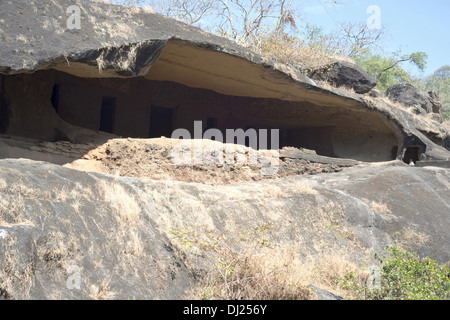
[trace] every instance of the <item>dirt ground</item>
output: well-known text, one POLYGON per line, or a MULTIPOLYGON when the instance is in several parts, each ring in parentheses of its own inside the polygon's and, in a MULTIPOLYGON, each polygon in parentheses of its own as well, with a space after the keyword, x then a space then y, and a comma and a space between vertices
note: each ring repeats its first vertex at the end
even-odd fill
MULTIPOLYGON (((278 164, 275 168, 275 174, 267 175, 264 170, 269 166, 266 153, 239 145, 228 145, 209 140, 196 140, 201 144, 203 152, 209 148, 218 148, 220 157, 208 164, 203 161, 196 164, 192 161, 188 164, 177 164, 175 159, 180 141, 165 138, 149 139, 139 139, 123 138, 111 139, 101 143, 74 144, 67 141, 51 142, 32 140, 25 141, 20 137, 0 136, 0 158, 26 158, 38 161, 44 161, 83 171, 91 171, 121 176, 125 176, 158 180, 173 180, 185 182, 194 182, 212 185, 218 185, 249 181, 258 181, 296 175, 312 175, 322 173, 339 172, 350 165, 323 163, 300 158, 277 156, 278 164), (230 147, 231 152, 223 153, 224 147, 230 147), (226 158, 231 154, 231 158, 226 158)), ((189 157, 194 147, 194 140, 183 141, 185 152, 187 147, 189 157)), ((315 151, 303 150, 304 154, 315 155, 315 151)), ((283 150, 300 151, 294 148, 284 148, 283 150)))
MULTIPOLYGON (((174 163, 172 150, 180 141, 164 139, 114 139, 88 152, 84 160, 76 161, 68 166, 79 169, 88 168, 102 168, 103 172, 117 175, 144 178, 142 177, 158 180, 176 180, 186 182, 194 182, 213 185, 228 184, 246 181, 258 181, 264 179, 274 179, 294 175, 307 175, 336 172, 342 171, 344 167, 330 164, 316 163, 303 159, 296 159, 280 158, 276 174, 272 175, 264 175, 262 169, 267 166, 258 161, 255 165, 249 162, 249 155, 253 150, 243 146, 235 146, 236 154, 245 155, 246 162, 238 164, 236 160, 229 165, 225 160, 221 163, 185 165, 178 165, 174 163)), ((214 143, 210 141, 203 141, 203 148, 214 143)))

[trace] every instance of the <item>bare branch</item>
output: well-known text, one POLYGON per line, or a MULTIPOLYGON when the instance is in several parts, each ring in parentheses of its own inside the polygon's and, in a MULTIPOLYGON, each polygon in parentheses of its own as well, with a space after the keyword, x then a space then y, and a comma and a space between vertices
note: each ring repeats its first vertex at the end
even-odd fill
POLYGON ((294 0, 171 0, 155 1, 156 5, 155 11, 185 22, 189 24, 197 24, 206 23, 210 30, 219 28, 223 35, 230 37, 235 40, 244 43, 256 36, 266 27, 273 31, 279 31, 288 25, 296 27, 296 15, 292 8, 294 0), (220 18, 214 21, 203 19, 210 14, 220 18))

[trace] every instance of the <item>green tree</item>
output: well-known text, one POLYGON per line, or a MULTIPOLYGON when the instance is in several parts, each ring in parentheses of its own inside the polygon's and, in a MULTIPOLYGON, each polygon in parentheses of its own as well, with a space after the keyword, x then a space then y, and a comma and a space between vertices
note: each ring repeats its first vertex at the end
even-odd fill
POLYGON ((450 119, 450 64, 442 67, 437 70, 430 76, 425 78, 419 79, 414 79, 414 85, 423 91, 434 91, 438 96, 443 106, 443 115, 445 119, 450 119))
MULTIPOLYGON (((124 4, 149 5, 158 13, 198 26, 249 47, 261 54, 281 63, 290 64, 299 68, 310 68, 326 64, 336 59, 351 58, 378 80, 378 88, 383 92, 389 87, 400 82, 412 82, 412 77, 404 68, 404 63, 409 63, 421 70, 425 68, 427 60, 427 54, 422 51, 404 55, 399 51, 389 55, 382 53, 383 41, 386 32, 384 28, 378 29, 370 29, 365 22, 355 23, 342 23, 337 31, 331 34, 327 34, 319 27, 310 25, 302 20, 298 9, 293 5, 299 3, 292 0, 111 0, 112 2, 124 4), (301 20, 302 26, 298 26, 301 20)), ((337 2, 328 0, 316 0, 323 5, 337 2)))
POLYGON ((411 54, 401 55, 398 51, 389 56, 385 56, 380 54, 372 54, 367 51, 364 53, 355 57, 355 61, 369 73, 379 81, 377 87, 380 91, 384 92, 391 86, 398 83, 412 82, 412 75, 404 69, 403 64, 404 63, 408 62, 416 67, 420 70, 423 71, 426 65, 428 56, 423 52, 416 52, 411 54))

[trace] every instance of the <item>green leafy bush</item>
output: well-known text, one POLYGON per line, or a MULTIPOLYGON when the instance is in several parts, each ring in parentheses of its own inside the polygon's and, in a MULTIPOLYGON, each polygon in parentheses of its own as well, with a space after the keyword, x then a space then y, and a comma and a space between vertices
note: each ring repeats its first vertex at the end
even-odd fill
POLYGON ((450 299, 450 268, 445 266, 440 266, 434 261, 428 258, 424 259, 420 259, 415 253, 409 250, 402 250, 394 246, 386 249, 385 255, 380 256, 375 254, 375 257, 381 264, 380 276, 381 284, 380 288, 369 290, 367 297, 369 299, 410 300, 445 300, 450 299))

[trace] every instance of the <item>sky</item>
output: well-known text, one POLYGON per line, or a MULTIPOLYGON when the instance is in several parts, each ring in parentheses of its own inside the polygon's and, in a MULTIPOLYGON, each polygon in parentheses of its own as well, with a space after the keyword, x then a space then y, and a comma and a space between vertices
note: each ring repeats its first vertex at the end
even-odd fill
MULTIPOLYGON (((406 54, 421 51, 428 54, 428 63, 423 76, 430 75, 439 68, 445 65, 450 65, 450 0, 337 0, 337 5, 330 2, 315 0, 293 0, 298 2, 300 11, 309 23, 322 27, 328 31, 332 31, 342 22, 365 22, 372 15, 366 11, 371 4, 380 7, 380 22, 386 29, 389 36, 383 43, 386 52, 393 52, 402 47, 402 53, 406 54)), ((422 75, 417 69, 405 63, 404 67, 417 77, 422 75)))
MULTIPOLYGON (((372 13, 367 13, 367 9, 373 5, 379 7, 381 25, 386 29, 387 36, 383 43, 384 51, 389 54, 400 49, 402 54, 409 54, 415 52, 424 52, 428 54, 428 62, 424 73, 420 72, 418 68, 408 63, 403 64, 404 69, 410 72, 413 76, 424 77, 431 75, 442 66, 450 65, 450 0, 292 0, 295 6, 306 22, 323 28, 325 34, 336 30, 341 22, 366 22, 372 13)), ((108 0, 117 3, 122 3, 126 0, 108 0)), ((140 0, 146 3, 151 3, 151 0, 140 0)), ((166 0, 152 0, 157 2, 166 0)))

